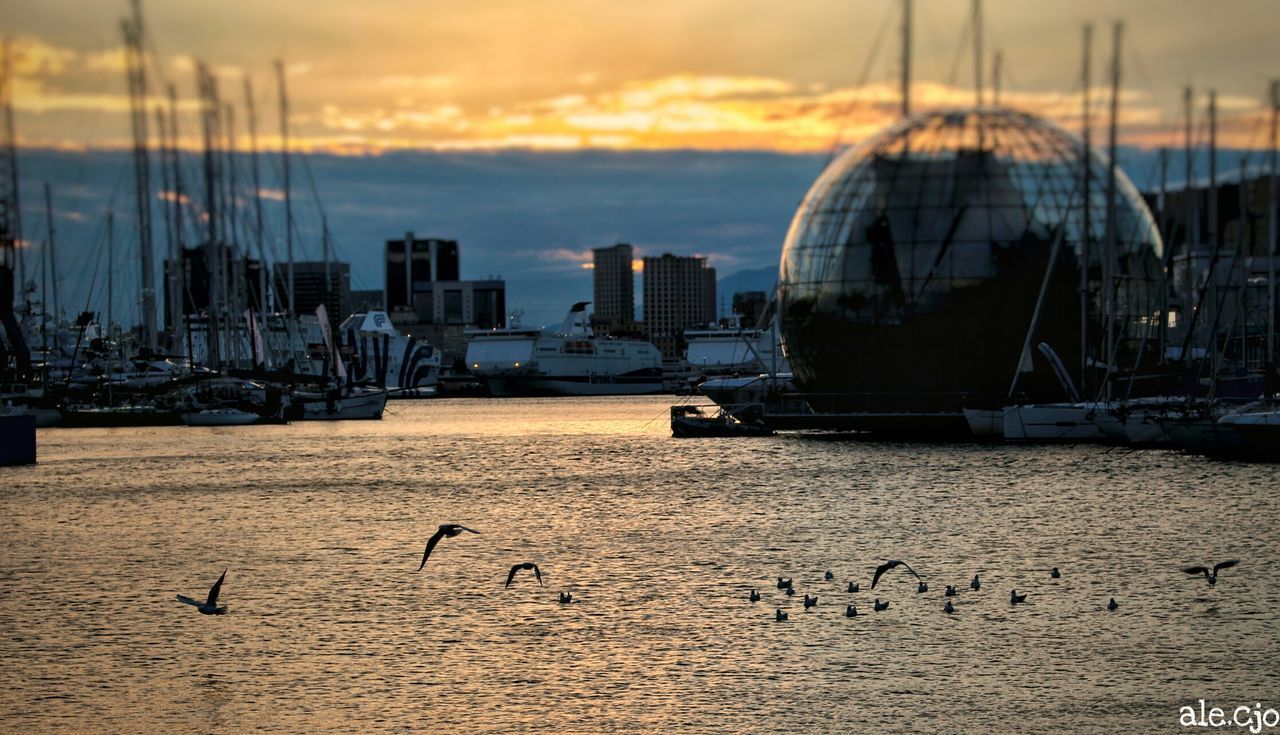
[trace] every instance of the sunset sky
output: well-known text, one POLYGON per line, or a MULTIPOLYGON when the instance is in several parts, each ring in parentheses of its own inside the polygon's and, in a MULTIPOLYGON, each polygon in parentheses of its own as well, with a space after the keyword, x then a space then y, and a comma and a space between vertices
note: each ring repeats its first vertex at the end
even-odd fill
MULTIPOLYGON (((897 116, 900 0, 770 2, 761 0, 652 0, 644 3, 597 0, 498 0, 472 3, 411 0, 275 2, 170 0, 144 4, 157 76, 176 84, 181 98, 194 95, 193 59, 204 60, 220 77, 224 98, 243 109, 242 74, 252 77, 265 139, 276 135, 274 58, 287 62, 295 133, 305 146, 350 152, 396 148, 455 149, 677 148, 821 151, 835 139, 858 140, 897 116), (856 86, 870 57, 873 62, 864 87, 856 86)), ((1004 102, 1070 123, 1076 111, 1082 23, 1095 22, 1094 80, 1101 103, 1113 22, 1119 12, 1126 21, 1124 132, 1127 142, 1149 145, 1176 129, 1183 85, 1218 89, 1225 145, 1258 146, 1258 121, 1268 80, 1280 73, 1280 3, 1264 0, 1158 0, 1047 2, 986 0, 984 34, 988 76, 994 51, 1004 52, 1004 102)), ((38 3, 6 1, 4 29, 15 47, 15 97, 21 141, 36 146, 121 146, 129 136, 118 18, 128 10, 125 2, 46 0, 38 3)), ((972 58, 965 42, 970 3, 960 0, 916 0, 914 98, 918 109, 971 102, 972 58)), ((185 126, 195 145, 193 114, 185 126)))

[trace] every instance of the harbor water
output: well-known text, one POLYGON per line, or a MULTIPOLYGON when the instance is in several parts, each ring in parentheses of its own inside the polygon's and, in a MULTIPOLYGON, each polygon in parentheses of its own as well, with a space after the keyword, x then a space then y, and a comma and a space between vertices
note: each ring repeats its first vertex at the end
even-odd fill
POLYGON ((672 439, 667 422, 669 397, 455 400, 392 403, 384 420, 222 428, 40 430, 40 464, 0 470, 0 732, 688 732, 1178 732, 1181 707, 1280 707, 1280 470, 1161 451, 862 442, 845 437, 795 434, 753 439, 672 439), (174 600, 177 593, 202 600, 224 567, 226 616, 207 617, 174 600), (419 573, 425 541, 441 523, 460 523, 483 532, 443 539, 419 573), (871 573, 885 559, 904 559, 930 584, 927 593, 902 569, 889 571, 871 592, 871 573), (1212 587, 1180 567, 1240 558, 1212 587), (511 564, 537 562, 545 588, 523 571, 504 589, 511 564), (959 586, 954 615, 942 612, 946 584, 959 586), (777 589, 776 577, 794 577, 794 598, 777 589), (890 601, 889 610, 872 612, 874 598, 890 601), (1029 597, 1012 607, 1011 589, 1029 597), (805 611, 803 593, 820 601, 805 611))

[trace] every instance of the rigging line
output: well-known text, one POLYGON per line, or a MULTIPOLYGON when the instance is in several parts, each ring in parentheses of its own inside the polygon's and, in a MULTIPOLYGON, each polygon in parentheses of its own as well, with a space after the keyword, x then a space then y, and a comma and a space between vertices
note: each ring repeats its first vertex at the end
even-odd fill
POLYGON ((973 31, 972 26, 972 14, 966 14, 966 21, 963 27, 960 39, 948 78, 947 86, 954 88, 958 82, 959 67, 962 61, 969 43, 970 37, 973 31))
POLYGON ((860 74, 855 84, 853 95, 847 106, 839 115, 840 124, 829 148, 829 153, 822 167, 824 169, 828 166, 835 155, 853 112, 862 101, 859 96, 872 71, 891 18, 895 15, 891 4, 884 15, 860 74))

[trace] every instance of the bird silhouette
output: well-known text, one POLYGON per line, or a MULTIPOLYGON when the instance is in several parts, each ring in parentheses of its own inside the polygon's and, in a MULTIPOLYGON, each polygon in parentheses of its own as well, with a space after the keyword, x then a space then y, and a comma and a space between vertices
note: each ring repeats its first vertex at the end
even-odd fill
POLYGON ((814 606, 818 603, 818 597, 816 596, 811 597, 806 594, 803 601, 804 605, 804 610, 814 606))
POLYGON ((914 576, 919 580, 920 576, 905 562, 898 560, 889 560, 877 567, 874 574, 871 589, 874 589, 880 577, 886 572, 899 566, 903 566, 914 576))
POLYGON ((847 591, 850 593, 858 593, 860 589, 860 585, 858 583, 850 582, 849 581, 847 591))
POLYGON ((1026 598, 1027 594, 1018 595, 1015 590, 1011 590, 1010 600, 1010 604, 1016 604, 1024 602, 1026 598))
POLYGON ((1211 570, 1207 567, 1203 566, 1199 566, 1184 568, 1183 571, 1188 574, 1195 575, 1203 574, 1210 587, 1215 587, 1219 571, 1236 566, 1240 562, 1237 560, 1229 560, 1216 564, 1211 570))
POLYGON ((756 589, 752 589, 750 592, 749 597, 750 602, 757 602, 762 598, 756 589))
POLYGON ((227 613, 227 606, 220 607, 216 605, 220 591, 225 578, 226 568, 224 571, 219 578, 210 589, 207 599, 203 604, 198 601, 180 594, 176 596, 178 601, 190 605, 195 606, 201 614, 210 615, 223 615, 227 613))
POLYGON ((794 596, 795 592, 794 588, 792 586, 788 586, 784 589, 787 596, 794 596))
POLYGON ((423 557, 418 571, 421 571, 430 555, 433 550, 442 538, 447 537, 451 538, 457 536, 463 531, 478 534, 481 532, 456 524, 444 524, 439 526, 437 531, 429 539, 426 545, 423 557))
POLYGON ((788 620, 788 615, 785 611, 784 613, 780 608, 776 609, 775 621, 780 622, 788 620))
POLYGON ((928 591, 928 584, 922 581, 918 583, 917 593, 924 593, 928 591))
POLYGON ((975 574, 970 584, 971 590, 978 591, 980 588, 980 584, 979 575, 975 574))
POLYGON ((826 581, 830 581, 834 579, 834 574, 829 570, 825 572, 824 578, 826 581))
POLYGON ((944 612, 949 613, 954 613, 955 609, 950 599, 948 599, 944 607, 944 612))
POLYGON ((561 591, 559 594, 559 602, 563 604, 567 604, 572 603, 572 593, 561 591))
POLYGON ((945 597, 953 597, 957 595, 957 592, 955 587, 951 585, 947 585, 945 591, 945 597))
POLYGON ((856 607, 852 605, 848 605, 846 611, 845 615, 850 618, 855 617, 858 615, 856 607))
POLYGON ((1051 578, 1057 579, 1061 577, 1061 573, 1057 567, 1054 567, 1050 573, 1051 578))
POLYGON ((889 609, 889 602, 887 601, 881 603, 877 597, 873 604, 873 609, 877 612, 889 609))
POLYGON ((784 580, 782 577, 777 577, 777 589, 784 589, 788 588, 792 586, 792 579, 790 578, 784 580))
POLYGON ((1110 612, 1116 610, 1119 606, 1115 600, 1113 596, 1109 601, 1107 608, 1110 612))
POLYGON ((521 570, 533 570, 539 586, 543 586, 539 569, 535 563, 529 562, 515 564, 512 566, 506 581, 504 588, 509 587, 517 572, 521 570))

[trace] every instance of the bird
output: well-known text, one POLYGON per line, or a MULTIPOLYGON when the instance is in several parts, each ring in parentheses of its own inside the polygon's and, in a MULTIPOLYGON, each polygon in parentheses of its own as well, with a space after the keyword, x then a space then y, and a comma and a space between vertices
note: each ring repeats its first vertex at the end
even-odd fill
POLYGON ((1017 604, 1025 601, 1027 594, 1018 595, 1015 590, 1011 590, 1010 600, 1010 604, 1017 604))
POLYGON ((946 585, 945 596, 948 597, 953 597, 957 595, 957 592, 955 587, 951 585, 946 585))
POLYGON ((818 603, 818 597, 816 596, 810 597, 807 593, 804 597, 804 610, 814 606, 818 603))
POLYGON ((788 615, 785 611, 784 613, 780 608, 776 609, 775 621, 778 622, 786 621, 788 619, 788 615))
POLYGON ((1183 571, 1188 574, 1194 575, 1203 574, 1211 588, 1216 585, 1217 577, 1220 570, 1233 567, 1240 562, 1237 560, 1229 560, 1216 564, 1211 570, 1204 566, 1199 566, 1184 568, 1183 571))
POLYGON ((749 597, 750 602, 757 602, 761 599, 760 595, 756 589, 751 589, 749 597))
POLYGON ((792 586, 792 579, 788 579, 784 580, 782 577, 778 577, 777 582, 777 589, 785 589, 792 586))
POLYGON ((845 615, 850 618, 855 617, 858 615, 856 607, 852 605, 848 605, 846 611, 845 615))
POLYGON ((947 600, 944 608, 944 612, 949 613, 954 613, 955 609, 951 601, 947 600))
POLYGON ((980 586, 979 575, 975 574, 970 584, 971 589, 975 591, 979 590, 980 586))
POLYGON ((876 598, 873 605, 875 611, 877 612, 889 609, 889 603, 888 601, 881 603, 879 599, 876 598))
POLYGON ((190 605, 195 606, 201 614, 208 615, 223 615, 227 613, 227 606, 217 607, 217 601, 227 570, 225 569, 219 578, 210 589, 206 601, 201 603, 193 599, 180 594, 176 596, 178 601, 190 605))
POLYGON ((787 596, 794 596, 795 592, 794 588, 791 586, 786 586, 785 591, 787 596))
POLYGON ((850 582, 849 581, 847 591, 850 593, 856 593, 860 591, 860 586, 858 583, 850 582))
POLYGON ((824 579, 828 581, 830 581, 834 579, 834 574, 829 570, 825 572, 824 579))
POLYGON ((898 560, 890 560, 876 568, 871 587, 873 590, 882 574, 898 566, 903 566, 919 580, 919 576, 909 565, 902 561, 898 560))
POLYGON ((922 581, 918 583, 917 593, 924 593, 928 591, 927 583, 922 581))
POLYGON ((1109 601, 1107 608, 1110 612, 1116 610, 1119 606, 1115 600, 1113 596, 1109 601))
POLYGON ((426 545, 423 557, 418 571, 421 571, 432 551, 443 537, 456 537, 463 531, 479 534, 481 532, 456 524, 444 524, 439 526, 437 531, 429 539, 426 545))
POLYGON ((1061 577, 1060 570, 1055 566, 1050 573, 1050 577, 1056 579, 1061 577))
POLYGON ((509 587, 514 577, 519 570, 533 570, 539 586, 543 586, 539 569, 535 563, 529 562, 515 564, 512 566, 506 581, 504 588, 509 587))
POLYGON ((565 604, 572 603, 572 593, 568 592, 561 591, 559 594, 559 599, 560 603, 565 604))

